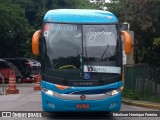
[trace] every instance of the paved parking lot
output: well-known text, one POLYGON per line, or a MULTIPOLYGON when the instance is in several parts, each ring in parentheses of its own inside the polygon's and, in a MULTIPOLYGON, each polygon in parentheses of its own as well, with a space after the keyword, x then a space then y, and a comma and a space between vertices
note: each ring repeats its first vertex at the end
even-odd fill
MULTIPOLYGON (((26 83, 22 84, 17 84, 17 89, 19 89, 19 94, 1 95, 0 96, 0 111, 36 111, 42 111, 41 100, 41 95, 40 91, 35 91, 34 89, 35 83, 26 83)), ((106 119, 104 120, 109 119, 105 114, 97 116, 97 114, 93 117, 93 114, 81 115, 73 113, 70 114, 65 114, 63 112, 63 115, 59 114, 51 114, 51 116, 43 118, 37 118, 38 119, 44 120, 49 119, 64 119, 69 118, 77 120, 79 120, 83 118, 89 119, 92 118, 99 120, 100 119, 104 118, 106 119), (76 115, 74 116, 72 115, 76 115)), ((122 103, 121 111, 159 111, 159 109, 155 109, 143 107, 133 106, 133 104, 127 105, 122 103)), ((119 120, 125 119, 127 118, 120 117, 112 118, 112 119, 119 120)), ((21 118, 7 118, 7 120, 10 119, 15 119, 13 120, 21 119, 21 118)), ((147 118, 143 118, 140 120, 150 120, 147 118)), ((28 120, 29 119, 33 119, 33 118, 22 118, 28 120)), ((132 117, 131 120, 133 120, 136 118, 132 117)), ((2 87, 2 85, 0 85, 0 90, 2 87)), ((4 120, 6 118, 0 118, 4 120)), ((155 119, 157 119, 156 117, 155 119)))
MULTIPOLYGON (((35 91, 34 89, 35 83, 26 83, 22 84, 17 84, 17 89, 19 89, 19 94, 2 95, 0 95, 0 111, 22 111, 20 110, 25 111, 42 111, 41 104, 41 98, 40 91, 35 91), (33 106, 35 107, 30 107, 33 106)), ((2 85, 0 85, 0 90, 2 89, 2 85)))

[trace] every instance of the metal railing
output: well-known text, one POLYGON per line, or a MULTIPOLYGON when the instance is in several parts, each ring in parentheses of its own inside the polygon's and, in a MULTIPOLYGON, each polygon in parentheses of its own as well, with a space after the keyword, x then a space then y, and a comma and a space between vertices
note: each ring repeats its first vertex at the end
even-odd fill
POLYGON ((124 70, 125 81, 124 82, 124 87, 130 90, 135 90, 140 93, 144 94, 155 96, 160 96, 160 68, 154 66, 150 66, 146 64, 136 64, 132 65, 125 65, 124 70))

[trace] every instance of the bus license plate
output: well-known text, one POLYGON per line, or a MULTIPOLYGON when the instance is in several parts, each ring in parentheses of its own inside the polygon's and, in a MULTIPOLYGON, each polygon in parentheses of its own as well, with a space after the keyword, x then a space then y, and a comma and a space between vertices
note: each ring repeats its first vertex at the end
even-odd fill
POLYGON ((78 109, 89 109, 90 108, 89 104, 77 104, 76 107, 78 109))

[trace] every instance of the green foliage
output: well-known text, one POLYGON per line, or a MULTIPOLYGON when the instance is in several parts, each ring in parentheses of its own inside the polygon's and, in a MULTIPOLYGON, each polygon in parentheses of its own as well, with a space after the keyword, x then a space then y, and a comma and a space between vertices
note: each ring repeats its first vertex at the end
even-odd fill
POLYGON ((17 4, 18 4, 23 8, 25 9, 26 18, 28 19, 30 25, 34 27, 36 29, 40 29, 43 23, 43 18, 45 14, 48 10, 55 9, 63 9, 67 8, 72 9, 91 9, 96 7, 92 4, 91 4, 86 0, 26 0, 28 1, 24 0, 12 0, 12 3, 17 4))
POLYGON ((154 38, 154 40, 153 45, 156 46, 160 46, 160 38, 154 38))
POLYGON ((9 0, 7 1, 3 2, 5 3, 0 2, 0 34, 1 41, 0 48, 0 56, 3 57, 9 57, 22 56, 27 50, 25 49, 27 45, 25 43, 28 38, 29 33, 31 28, 30 28, 27 20, 25 17, 24 9, 23 9, 18 5, 12 4, 9 0))
POLYGON ((122 92, 122 96, 128 98, 135 100, 142 100, 155 102, 159 102, 160 101, 160 97, 158 96, 151 96, 146 93, 142 93, 144 94, 137 92, 139 91, 133 90, 131 90, 127 88, 125 88, 122 92))
POLYGON ((122 96, 130 98, 134 100, 136 100, 140 99, 140 96, 138 92, 134 90, 124 89, 122 93, 122 96))
POLYGON ((92 4, 91 4, 86 0, 1 0, 0 3, 0 38, 1 42, 0 47, 0 58, 7 57, 32 57, 31 50, 31 39, 34 32, 36 30, 40 29, 43 23, 43 18, 46 12, 51 9, 69 8, 78 9, 76 8, 85 9, 91 9, 96 7, 92 4))
POLYGON ((156 46, 157 43, 158 45, 159 40, 155 40, 155 38, 159 38, 160 36, 160 22, 159 24, 160 16, 160 5, 159 7, 160 1, 158 0, 117 0, 116 1, 106 5, 109 11, 113 12, 117 16, 118 16, 120 23, 126 22, 130 23, 131 28, 129 29, 135 32, 135 55, 134 53, 136 63, 148 63, 152 65, 160 66, 160 62, 158 64, 158 62, 160 59, 159 57, 158 59, 159 53, 155 51, 160 51, 160 47, 156 46), (156 57, 157 61, 157 62, 154 61, 156 57))

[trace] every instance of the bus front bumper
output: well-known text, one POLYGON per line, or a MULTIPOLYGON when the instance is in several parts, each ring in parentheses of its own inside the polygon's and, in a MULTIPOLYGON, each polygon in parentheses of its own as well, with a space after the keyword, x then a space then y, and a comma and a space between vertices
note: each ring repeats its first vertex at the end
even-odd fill
POLYGON ((115 111, 119 111, 121 107, 121 92, 115 95, 106 97, 106 98, 98 100, 70 100, 58 98, 54 96, 51 96, 42 91, 42 105, 43 111, 54 112, 61 112, 66 111, 70 112, 77 111, 83 112, 92 111, 98 111, 103 112, 115 111))

